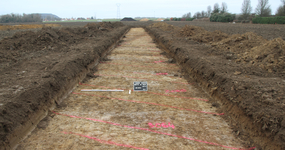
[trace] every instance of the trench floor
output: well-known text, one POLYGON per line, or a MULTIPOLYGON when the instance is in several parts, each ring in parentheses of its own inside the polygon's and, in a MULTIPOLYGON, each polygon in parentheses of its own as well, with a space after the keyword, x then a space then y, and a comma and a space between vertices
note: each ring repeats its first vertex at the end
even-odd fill
POLYGON ((226 149, 243 148, 242 141, 235 137, 230 127, 216 111, 216 107, 213 107, 211 103, 207 102, 210 98, 207 94, 200 90, 195 82, 184 79, 181 68, 170 60, 165 56, 161 54, 163 51, 157 47, 150 36, 141 28, 132 28, 125 36, 122 43, 107 56, 107 59, 99 64, 96 74, 96 78, 92 78, 85 82, 79 84, 69 96, 64 101, 61 107, 55 108, 53 113, 39 123, 38 127, 24 140, 19 143, 18 149, 84 149, 162 149, 166 150, 175 149, 193 149, 197 150, 214 149, 226 149), (148 91, 133 91, 133 81, 146 81, 148 84, 148 91), (109 92, 83 92, 82 89, 122 89, 125 91, 109 92))

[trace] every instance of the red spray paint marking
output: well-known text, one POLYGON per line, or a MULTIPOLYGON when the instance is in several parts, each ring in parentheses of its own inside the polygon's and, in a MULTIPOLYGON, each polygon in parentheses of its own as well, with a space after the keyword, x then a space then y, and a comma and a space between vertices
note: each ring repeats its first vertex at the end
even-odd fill
POLYGON ((175 93, 184 92, 188 92, 184 89, 180 89, 182 90, 171 90, 173 91, 167 90, 164 92, 168 93, 175 93))
POLYGON ((123 64, 113 63, 99 62, 101 63, 108 64, 117 65, 130 66, 134 67, 147 68, 163 69, 173 69, 177 70, 179 68, 175 68, 163 67, 158 67, 144 66, 131 65, 123 64))
POLYGON ((156 75, 168 75, 168 73, 156 73, 156 75))
MULTIPOLYGON (((141 79, 150 80, 157 81, 166 82, 164 81, 155 79, 143 78, 138 77, 126 76, 121 76, 111 75, 99 74, 95 74, 93 75, 101 76, 116 77, 123 77, 128 78, 141 79)), ((170 81, 166 81, 168 82, 180 84, 190 85, 192 84, 180 82, 170 81)))
POLYGON ((153 127, 159 128, 163 127, 164 128, 169 128, 167 127, 175 129, 175 126, 169 122, 167 123, 169 124, 165 123, 160 123, 162 124, 158 123, 157 122, 154 126, 152 123, 148 123, 148 124, 150 128, 155 128, 153 127))
POLYGON ((90 94, 79 93, 73 92, 71 93, 75 94, 89 96, 93 96, 106 98, 116 100, 131 102, 135 103, 139 103, 153 105, 167 107, 181 110, 190 111, 196 112, 199 113, 211 114, 216 115, 224 115, 224 113, 218 114, 220 113, 214 113, 202 111, 191 109, 182 108, 173 106, 166 105, 154 103, 139 101, 133 100, 129 100, 118 98, 114 98, 105 96, 90 94))
POLYGON ((61 133, 67 134, 71 134, 76 135, 87 138, 97 141, 101 143, 112 145, 114 145, 118 146, 131 148, 136 149, 144 150, 148 150, 150 149, 136 147, 129 145, 121 144, 110 141, 107 141, 103 140, 93 137, 91 137, 86 135, 70 132, 63 132, 61 133))
POLYGON ((161 60, 159 61, 154 61, 154 63, 156 63, 165 62, 161 60))
POLYGON ((244 149, 232 147, 219 144, 205 141, 200 140, 192 138, 185 137, 172 134, 161 132, 153 130, 152 130, 145 128, 135 127, 124 125, 119 124, 106 121, 96 119, 80 117, 76 116, 69 115, 63 114, 58 113, 53 111, 53 113, 57 114, 58 115, 67 116, 73 118, 77 118, 89 120, 97 122, 100 122, 109 124, 122 127, 134 129, 142 130, 151 132, 159 134, 166 135, 170 136, 175 137, 186 139, 198 142, 208 144, 222 147, 231 149, 246 150, 252 150, 256 148, 254 147, 248 149, 244 149))
MULTIPOLYGON (((135 91, 138 92, 145 92, 151 94, 159 95, 178 98, 186 99, 190 99, 204 101, 208 101, 210 100, 197 98, 187 97, 183 97, 171 95, 164 94, 151 92, 145 91, 135 91)), ((81 85, 90 86, 95 87, 99 87, 112 89, 116 90, 118 89, 117 88, 114 88, 102 86, 99 86, 87 84, 78 83, 81 85)), ((127 89, 119 89, 117 90, 129 90, 127 89)))

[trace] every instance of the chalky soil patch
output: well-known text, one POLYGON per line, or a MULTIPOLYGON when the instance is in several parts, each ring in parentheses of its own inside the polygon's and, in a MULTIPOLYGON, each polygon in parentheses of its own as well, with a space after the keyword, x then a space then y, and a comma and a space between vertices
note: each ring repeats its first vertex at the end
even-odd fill
POLYGON ((210 98, 207 94, 196 88, 197 86, 194 82, 188 81, 181 77, 184 75, 178 65, 169 63, 170 61, 163 55, 161 55, 162 51, 152 42, 152 38, 141 28, 132 28, 125 36, 122 43, 103 61, 98 66, 95 77, 79 84, 65 100, 61 106, 55 109, 39 124, 37 129, 23 141, 19 145, 17 149, 198 149, 202 150, 209 149, 234 149, 245 148, 243 145, 244 141, 237 139, 228 125, 222 118, 220 114, 216 112, 216 108, 207 102, 210 98), (147 91, 133 91, 133 84, 138 81, 147 82, 148 87, 147 91), (123 92, 119 91, 113 92, 93 92, 80 91, 83 89, 103 89, 124 90, 123 92))

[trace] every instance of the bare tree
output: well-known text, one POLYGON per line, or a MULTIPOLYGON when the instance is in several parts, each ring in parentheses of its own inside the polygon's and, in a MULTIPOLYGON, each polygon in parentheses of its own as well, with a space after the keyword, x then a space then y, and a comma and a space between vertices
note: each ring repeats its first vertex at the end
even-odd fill
POLYGON ((258 0, 258 4, 255 11, 257 12, 255 13, 261 17, 266 17, 271 15, 271 9, 269 3, 268 5, 268 0, 258 0))
POLYGON ((196 19, 201 18, 201 16, 202 16, 200 12, 196 12, 193 17, 194 18, 198 18, 196 19))
POLYGON ((210 17, 211 15, 212 10, 211 6, 208 6, 207 9, 207 17, 210 17))
POLYGON ((243 19, 247 19, 249 17, 252 10, 251 4, 251 0, 244 0, 242 6, 241 10, 242 12, 242 17, 243 19))
POLYGON ((200 12, 197 12, 197 18, 201 18, 202 16, 200 12))
POLYGON ((220 8, 218 3, 215 3, 213 9, 213 13, 219 13, 220 12, 220 8))
POLYGON ((283 5, 279 6, 278 10, 277 8, 276 16, 285 16, 285 0, 281 0, 282 4, 283 5))
POLYGON ((191 18, 191 12, 185 14, 181 17, 184 18, 191 18))
POLYGON ((203 18, 207 17, 207 12, 205 11, 201 11, 201 17, 203 18))
POLYGON ((222 2, 221 11, 221 13, 226 13, 227 12, 227 8, 228 8, 226 3, 224 2, 222 2))

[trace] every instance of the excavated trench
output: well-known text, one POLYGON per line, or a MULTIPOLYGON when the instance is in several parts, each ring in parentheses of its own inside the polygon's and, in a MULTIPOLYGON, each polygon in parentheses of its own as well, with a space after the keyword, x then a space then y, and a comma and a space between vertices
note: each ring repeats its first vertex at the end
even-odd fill
POLYGON ((71 94, 67 96, 59 106, 49 113, 47 117, 42 120, 34 131, 24 140, 19 143, 17 149, 131 149, 230 149, 234 149, 245 148, 244 141, 237 138, 230 127, 217 111, 218 103, 213 104, 208 102, 212 98, 203 92, 193 79, 185 79, 183 70, 170 59, 163 55, 163 51, 156 46, 152 39, 143 28, 132 28, 125 36, 122 41, 96 68, 95 76, 86 79, 75 87, 71 94), (147 82, 148 86, 148 91, 133 91, 133 82, 142 81, 147 82), (85 89, 116 90, 125 90, 111 92, 81 91, 85 89))

